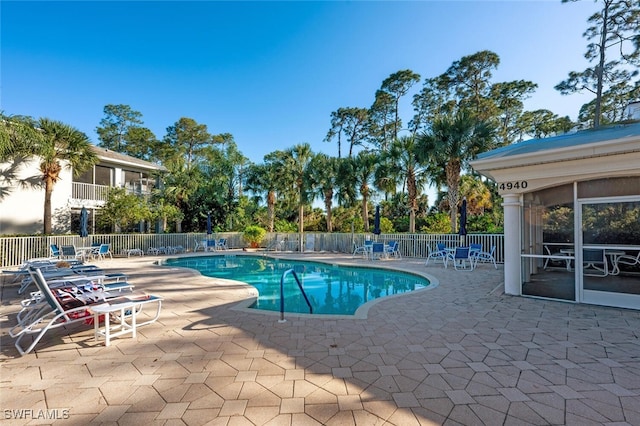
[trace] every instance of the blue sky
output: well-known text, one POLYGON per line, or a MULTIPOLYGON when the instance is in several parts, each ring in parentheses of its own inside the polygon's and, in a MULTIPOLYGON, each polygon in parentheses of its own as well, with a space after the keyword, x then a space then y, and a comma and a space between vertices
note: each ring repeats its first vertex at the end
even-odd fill
MULTIPOLYGON (((589 17, 598 7, 592 0, 563 4, 559 0, 513 1, 475 1, 366 2, 362 1, 290 2, 159 2, 143 1, 1 2, 0 108, 5 114, 52 118, 74 126, 98 143, 96 132, 105 104, 126 104, 143 114, 144 124, 160 139, 180 117, 190 117, 207 126, 210 133, 232 133, 241 152, 252 161, 261 162, 265 154, 304 142, 310 143, 314 151, 337 155, 337 144, 322 142, 330 126, 330 113, 341 107, 370 107, 383 79, 400 69, 410 69, 426 79, 440 74, 461 57, 485 49, 495 51, 502 59, 493 81, 530 80, 540 85, 535 95, 527 101, 526 109, 546 108, 575 119, 581 105, 590 99, 585 95, 562 96, 552 88, 573 70, 581 71, 588 65, 583 56, 587 42, 582 36, 589 17)), ((413 114, 408 96, 401 112, 405 125, 413 114)))

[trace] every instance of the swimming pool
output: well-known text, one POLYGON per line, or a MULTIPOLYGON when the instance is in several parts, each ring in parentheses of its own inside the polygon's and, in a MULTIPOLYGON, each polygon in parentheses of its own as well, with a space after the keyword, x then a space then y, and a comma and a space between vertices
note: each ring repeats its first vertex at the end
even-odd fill
MULTIPOLYGON (((252 285, 258 290, 259 296, 251 308, 272 311, 280 311, 280 278, 287 269, 294 269, 301 282, 312 305, 314 314, 353 315, 359 307, 368 302, 387 296, 400 294, 428 287, 430 283, 428 279, 413 274, 385 269, 326 264, 327 263, 279 259, 263 256, 239 255, 219 255, 215 256, 175 258, 165 260, 164 265, 192 268, 199 271, 202 275, 239 281, 252 285)), ((309 309, 293 277, 289 275, 285 281, 284 289, 285 299, 285 312, 294 313, 309 313, 309 309)))

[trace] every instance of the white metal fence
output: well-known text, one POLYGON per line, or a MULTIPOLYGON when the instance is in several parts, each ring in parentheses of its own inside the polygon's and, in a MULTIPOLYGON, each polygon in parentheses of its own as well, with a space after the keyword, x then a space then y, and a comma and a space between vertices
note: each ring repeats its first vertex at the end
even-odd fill
MULTIPOLYGON (((0 238, 0 267, 4 268, 18 265, 28 259, 50 256, 50 244, 83 247, 101 243, 110 244, 112 253, 118 255, 130 249, 141 249, 146 253, 149 248, 170 247, 182 246, 186 251, 193 251, 198 241, 214 238, 226 238, 228 248, 243 248, 248 246, 242 239, 242 233, 231 232, 227 233, 217 233, 209 236, 205 233, 155 234, 97 234, 82 238, 77 235, 51 236, 9 237, 0 238)), ((444 243, 449 246, 461 245, 460 236, 456 234, 383 234, 378 236, 369 234, 335 233, 317 233, 307 232, 303 234, 305 251, 344 253, 352 253, 355 246, 362 245, 365 239, 371 239, 382 242, 394 240, 399 242, 399 249, 402 256, 414 258, 426 258, 431 250, 435 248, 436 243, 444 243)), ((298 251, 300 246, 299 233, 268 233, 261 246, 266 250, 281 251, 298 251)), ((496 246, 495 256, 498 263, 503 261, 504 238, 502 234, 468 234, 464 244, 480 243, 487 252, 492 246, 496 246)))

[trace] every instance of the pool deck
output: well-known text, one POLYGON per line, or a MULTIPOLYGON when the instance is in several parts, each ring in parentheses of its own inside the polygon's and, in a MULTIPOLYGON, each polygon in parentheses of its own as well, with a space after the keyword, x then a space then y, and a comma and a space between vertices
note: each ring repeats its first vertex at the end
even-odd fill
POLYGON ((366 318, 287 316, 287 322, 278 322, 279 316, 233 308, 255 295, 250 286, 204 277, 191 270, 156 266, 157 256, 122 258, 94 262, 103 268, 128 274, 136 288, 165 298, 159 321, 138 329, 138 338, 116 337, 108 348, 94 340, 92 325, 81 325, 50 331, 32 353, 20 357, 6 331, 14 324, 19 299, 16 285, 3 285, 1 299, 0 403, 2 424, 51 424, 43 415, 58 417, 56 424, 167 425, 494 425, 640 425, 640 312, 636 311, 508 296, 503 293, 503 271, 485 263, 473 272, 456 271, 415 259, 371 261, 334 254, 279 254, 279 256, 360 265, 380 265, 427 275, 439 283, 433 288, 379 300, 368 309, 366 318))

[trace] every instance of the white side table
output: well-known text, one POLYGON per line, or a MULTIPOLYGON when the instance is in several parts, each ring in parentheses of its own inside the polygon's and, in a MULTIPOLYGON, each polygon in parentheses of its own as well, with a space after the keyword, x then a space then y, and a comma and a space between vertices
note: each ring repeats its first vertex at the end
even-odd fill
POLYGON ((105 346, 109 346, 111 338, 131 333, 133 339, 136 337, 136 329, 137 325, 136 318, 137 313, 136 307, 136 303, 131 301, 120 303, 106 303, 92 306, 88 309, 93 313, 94 327, 94 335, 97 342, 103 336, 105 340, 105 346), (111 314, 119 311, 119 321, 115 324, 110 324, 110 318, 111 314), (99 319, 100 315, 104 315, 104 327, 101 329, 99 319), (126 322, 126 318, 131 318, 130 324, 126 322))

